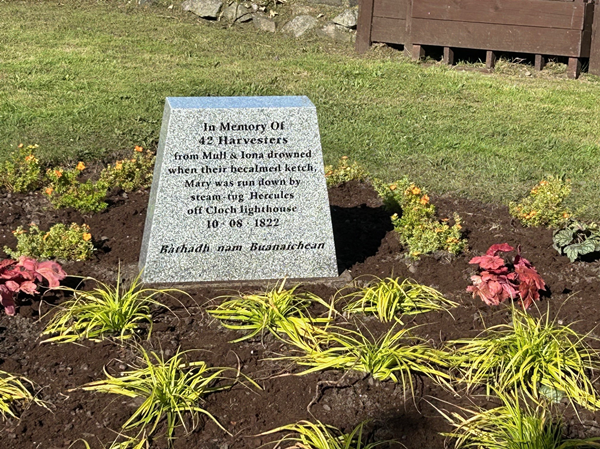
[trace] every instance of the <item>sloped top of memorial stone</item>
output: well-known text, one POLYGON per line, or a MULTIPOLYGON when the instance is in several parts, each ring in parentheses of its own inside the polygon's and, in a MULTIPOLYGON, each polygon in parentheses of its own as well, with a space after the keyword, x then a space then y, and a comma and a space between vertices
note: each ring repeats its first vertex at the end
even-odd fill
POLYGON ((304 96, 273 96, 269 97, 167 97, 167 101, 171 108, 176 109, 213 108, 217 109, 244 108, 266 108, 271 109, 291 107, 315 107, 308 97, 304 96))

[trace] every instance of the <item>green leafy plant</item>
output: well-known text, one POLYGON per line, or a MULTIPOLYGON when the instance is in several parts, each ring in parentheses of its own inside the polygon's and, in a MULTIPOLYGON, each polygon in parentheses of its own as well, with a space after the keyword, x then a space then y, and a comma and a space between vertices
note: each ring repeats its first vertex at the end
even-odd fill
POLYGON ((461 408, 466 417, 457 412, 448 413, 438 410, 455 429, 455 431, 443 434, 455 440, 455 448, 516 449, 560 449, 600 447, 600 438, 574 439, 568 439, 564 437, 565 431, 562 420, 554 418, 549 407, 544 403, 538 403, 532 406, 525 400, 519 398, 517 393, 499 394, 504 405, 487 410, 479 407, 474 410, 461 408))
POLYGON ((86 168, 84 162, 79 162, 75 168, 68 170, 60 168, 51 169, 46 172, 46 177, 50 184, 46 187, 44 191, 55 208, 72 208, 84 213, 98 212, 103 210, 108 206, 104 200, 107 195, 109 185, 106 181, 102 180, 95 182, 89 179, 85 182, 80 182, 78 179, 82 171, 86 168))
POLYGON ((543 180, 533 188, 528 196, 518 203, 510 202, 509 209, 510 214, 519 220, 523 226, 545 226, 551 228, 555 228, 559 227, 571 217, 571 212, 563 205, 564 201, 569 195, 571 191, 571 182, 561 177, 550 176, 547 180, 543 180))
POLYGON ((465 383, 468 389, 480 385, 485 385, 489 394, 493 387, 503 394, 519 389, 535 401, 549 393, 567 396, 571 401, 591 410, 600 409, 600 400, 590 377, 600 366, 599 353, 585 342, 586 336, 580 335, 568 326, 559 325, 549 320, 548 315, 537 318, 513 307, 512 312, 512 324, 494 326, 487 329, 479 337, 449 342, 457 348, 451 357, 452 365, 460 372, 459 381, 465 383))
POLYGON ((458 306, 458 304, 443 297, 441 293, 430 287, 422 285, 408 279, 401 281, 397 278, 388 278, 384 279, 376 278, 361 290, 342 297, 352 300, 343 310, 349 314, 360 313, 375 314, 383 322, 389 322, 393 320, 400 322, 399 315, 414 315, 431 311, 447 311, 458 306))
POLYGON ((366 443, 363 437, 363 430, 364 426, 368 421, 362 422, 358 425, 349 433, 344 433, 339 429, 329 425, 324 424, 319 421, 315 423, 303 420, 293 424, 289 424, 260 434, 260 436, 281 432, 293 432, 276 441, 276 448, 285 443, 296 443, 291 447, 306 449, 372 449, 381 445, 396 442, 392 440, 378 442, 366 443))
POLYGON ((357 163, 356 161, 350 164, 347 156, 342 156, 338 162, 337 166, 329 165, 325 167, 325 173, 327 185, 328 187, 332 187, 340 185, 351 180, 364 181, 369 177, 368 172, 357 163))
POLYGON ((224 326, 230 329, 252 331, 248 334, 232 342, 237 342, 245 340, 268 331, 276 336, 282 331, 284 323, 293 318, 304 323, 305 327, 312 324, 325 324, 331 321, 330 317, 318 318, 313 318, 306 315, 306 310, 313 302, 323 305, 331 311, 330 306, 319 297, 311 293, 296 293, 297 285, 289 289, 284 289, 285 281, 282 281, 279 285, 275 285, 272 289, 264 293, 234 296, 228 296, 224 298, 232 298, 225 301, 215 308, 207 310, 210 315, 221 321, 224 326))
POLYGON ((449 375, 440 369, 447 367, 446 353, 427 346, 419 339, 410 335, 411 328, 397 331, 393 328, 379 338, 370 338, 358 332, 336 327, 332 327, 326 331, 321 331, 315 334, 288 333, 288 342, 301 351, 304 355, 281 357, 278 359, 289 359, 300 365, 311 367, 299 374, 303 375, 328 369, 351 370, 370 374, 377 380, 384 381, 389 379, 397 383, 401 383, 405 391, 409 389, 413 394, 413 374, 423 374, 439 384, 450 388, 449 375))
POLYGON ((0 164, 0 188, 12 192, 22 193, 35 190, 39 185, 41 181, 41 171, 39 161, 35 154, 38 145, 30 145, 25 148, 23 144, 19 144, 17 151, 13 152, 7 160, 0 164))
POLYGON ((587 224, 574 220, 570 220, 560 229, 555 231, 553 235, 553 248, 559 252, 559 254, 567 256, 572 263, 581 256, 600 251, 600 226, 596 223, 587 224))
POLYGON ((0 414, 5 419, 8 417, 17 418, 14 408, 14 404, 17 402, 21 402, 28 403, 33 402, 45 407, 45 403, 42 401, 34 397, 30 390, 33 389, 34 385, 31 381, 23 377, 13 375, 3 371, 0 371, 0 414))
POLYGON ((15 251, 5 246, 4 250, 7 255, 15 259, 21 256, 27 256, 39 259, 55 259, 71 261, 78 261, 90 259, 95 249, 93 244, 89 226, 85 224, 79 225, 72 223, 68 228, 63 224, 57 224, 53 226, 47 231, 43 231, 35 224, 31 224, 27 231, 20 225, 13 233, 17 240, 17 246, 15 251))
POLYGON ((107 183, 111 188, 115 187, 119 187, 128 192, 149 188, 152 183, 154 162, 156 158, 153 152, 144 149, 140 146, 136 146, 134 150, 133 158, 120 160, 113 165, 108 165, 101 173, 100 180, 107 183))
MULTIPOLYGON (((107 449, 150 449, 150 445, 148 439, 144 436, 139 438, 135 437, 125 437, 125 439, 121 441, 114 441, 108 446, 102 445, 107 449)), ((69 449, 75 447, 77 443, 82 443, 85 449, 91 449, 90 445, 85 439, 80 439, 72 443, 69 447, 69 449)))
POLYGON ((455 223, 451 227, 446 220, 439 221, 435 217, 435 207, 430 202, 429 195, 419 187, 404 178, 388 185, 380 180, 374 180, 373 184, 388 211, 393 214, 391 218, 395 230, 398 234, 401 243, 408 247, 410 257, 417 258, 421 255, 441 250, 454 254, 458 254, 467 248, 467 241, 461 237, 462 221, 459 215, 455 213, 453 217, 455 223))
POLYGON ((149 327, 148 338, 152 330, 151 306, 166 308, 164 304, 155 299, 156 296, 176 292, 186 294, 178 289, 160 289, 140 288, 140 274, 132 281, 129 287, 124 287, 118 274, 116 286, 107 285, 92 278, 85 278, 96 283, 97 287, 90 291, 61 287, 60 289, 73 294, 73 299, 67 301, 56 307, 58 309, 51 318, 42 334, 43 336, 54 335, 43 342, 67 343, 85 339, 98 340, 111 336, 123 340, 131 338, 145 321, 149 327))
POLYGON ((176 427, 183 426, 186 432, 194 430, 199 424, 200 415, 204 415, 213 421, 223 430, 227 431, 210 412, 198 404, 209 394, 230 388, 233 384, 223 385, 216 384, 224 379, 222 374, 230 368, 210 368, 204 361, 184 362, 184 355, 190 351, 178 352, 167 361, 160 355, 153 352, 148 353, 140 347, 142 365, 112 377, 105 368, 106 379, 86 384, 80 388, 87 391, 95 391, 122 395, 132 398, 142 397, 143 402, 128 420, 121 426, 125 430, 137 428, 149 435, 153 434, 161 421, 166 418, 166 437, 171 441, 176 427), (186 423, 192 421, 190 430, 186 423))

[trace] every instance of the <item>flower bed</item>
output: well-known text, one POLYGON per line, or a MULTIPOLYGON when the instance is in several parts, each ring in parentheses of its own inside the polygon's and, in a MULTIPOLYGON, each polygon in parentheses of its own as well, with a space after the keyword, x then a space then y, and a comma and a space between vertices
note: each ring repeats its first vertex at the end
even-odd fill
MULTIPOLYGON (((150 341, 140 340, 145 347, 172 357, 177 351, 194 350, 189 357, 206 361, 209 367, 238 367, 263 388, 240 384, 205 397, 202 404, 231 435, 208 418, 188 437, 181 426, 175 429, 174 448, 254 449, 283 435, 254 435, 303 420, 318 420, 349 432, 364 419, 373 419, 364 432, 378 440, 395 438, 409 448, 443 449, 445 439, 436 432, 452 430, 434 407, 449 409, 441 400, 469 408, 471 399, 463 390, 457 398, 425 376, 416 375, 415 398, 405 397, 400 382, 379 381, 361 373, 327 370, 301 376, 289 375, 306 370, 287 361, 264 360, 279 354, 291 355, 288 347, 269 333, 235 343, 245 332, 225 328, 206 312, 216 304, 206 302, 218 296, 235 293, 231 288, 202 287, 187 290, 191 297, 162 298, 171 309, 153 315, 154 325, 150 341)), ((492 245, 503 241, 516 248, 520 244, 522 256, 532 263, 546 283, 546 291, 529 311, 535 317, 549 306, 550 314, 584 335, 593 330, 600 320, 598 301, 600 261, 572 263, 552 249, 552 231, 542 228, 523 228, 510 217, 506 207, 432 196, 440 218, 460 213, 471 251, 453 258, 444 253, 414 259, 407 258, 378 195, 368 184, 354 181, 330 189, 333 224, 340 269, 347 270, 358 283, 365 276, 410 278, 440 291, 445 297, 459 304, 456 308, 402 317, 404 326, 422 325, 413 332, 436 348, 449 340, 475 337, 487 326, 510 323, 508 307, 489 307, 466 291, 478 269, 468 261, 485 253, 492 245)), ((48 319, 38 320, 38 312, 50 310, 47 304, 25 299, 14 317, 0 316, 0 370, 26 376, 42 388, 38 396, 49 404, 49 410, 34 404, 21 412, 21 419, 4 421, 2 447, 12 449, 36 447, 53 448, 83 448, 82 437, 95 449, 110 442, 140 404, 139 399, 77 389, 85 384, 105 379, 104 366, 113 376, 139 362, 134 347, 108 341, 73 344, 39 344, 39 337, 48 319)), ((119 269, 130 279, 135 278, 148 193, 119 194, 108 198, 108 209, 98 214, 83 216, 68 209, 44 210, 46 200, 40 194, 0 196, 0 204, 5 212, 0 218, 0 247, 14 247, 17 241, 10 231, 35 221, 43 229, 57 222, 87 223, 99 248, 89 261, 64 263, 67 274, 90 275, 113 284, 119 269)), ((557 406, 564 412, 570 436, 597 436, 600 415, 578 407, 581 421, 566 400, 557 406)), ((379 337, 400 324, 360 317, 362 333, 379 337)), ((341 285, 314 283, 297 290, 310 291, 329 302, 341 285)), ((45 295, 44 301, 58 304, 65 300, 60 292, 45 295)), ((151 447, 165 447, 165 442, 159 438, 151 447)), ((242 291, 251 292, 258 288, 241 285, 242 291)), ((336 325, 345 321, 337 316, 336 325)), ((161 421, 159 431, 165 430, 161 421)))

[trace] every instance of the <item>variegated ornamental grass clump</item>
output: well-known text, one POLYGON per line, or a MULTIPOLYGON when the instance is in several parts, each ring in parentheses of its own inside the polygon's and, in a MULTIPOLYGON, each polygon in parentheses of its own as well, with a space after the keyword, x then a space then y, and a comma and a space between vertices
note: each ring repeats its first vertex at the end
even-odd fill
POLYGON ((36 398, 32 391, 34 388, 34 383, 24 377, 15 375, 0 370, 0 414, 4 419, 17 417, 14 407, 16 403, 23 403, 25 404, 33 402, 46 408, 46 403, 36 398))
POLYGON ((330 322, 333 311, 330 305, 317 296, 309 292, 303 293, 297 293, 298 285, 285 289, 285 279, 266 292, 262 293, 232 295, 214 299, 226 299, 217 307, 206 310, 210 315, 219 320, 227 328, 236 330, 249 331, 249 333, 233 341, 238 342, 252 338, 258 335, 263 336, 266 331, 277 337, 288 325, 309 327, 316 325, 325 325, 330 322), (307 310, 311 304, 320 304, 328 313, 327 317, 314 318, 308 315, 307 310))
POLYGON ((389 322, 393 320, 400 321, 402 315, 415 315, 432 311, 447 311, 458 306, 458 304, 445 298, 440 292, 432 288, 418 283, 409 279, 389 278, 383 279, 375 278, 360 290, 344 296, 340 299, 349 299, 350 301, 344 308, 345 312, 351 314, 362 313, 375 315, 383 322, 389 322))
POLYGON ((545 397, 558 397, 565 396, 572 402, 590 410, 600 410, 600 399, 594 387, 594 381, 600 369, 600 353, 586 342, 590 336, 578 334, 569 325, 560 325, 549 319, 548 314, 537 318, 513 306, 512 313, 512 323, 490 327, 477 337, 461 339, 449 342, 449 346, 455 348, 449 360, 452 366, 457 372, 458 381, 466 385, 468 391, 478 386, 485 386, 488 394, 495 391, 502 393, 520 391, 534 401, 538 401, 545 397))
POLYGON ((520 247, 517 247, 517 253, 512 261, 505 261, 499 254, 513 251, 515 249, 507 243, 492 245, 487 251, 485 255, 472 258, 469 263, 479 265, 480 270, 478 274, 471 276, 473 284, 466 289, 475 296, 479 296, 487 305, 497 305, 509 299, 518 300, 523 309, 528 309, 535 300, 539 300, 541 291, 545 290, 545 283, 531 263, 520 255, 520 247))
MULTIPOLYGON (((203 399, 208 395, 231 388, 242 373, 232 368, 222 368, 210 367, 203 361, 185 361, 190 351, 182 352, 178 350, 171 358, 166 359, 160 354, 149 352, 140 347, 140 365, 114 376, 105 371, 106 379, 89 383, 79 388, 88 391, 94 391, 121 395, 131 398, 140 398, 144 401, 122 426, 123 430, 138 429, 140 435, 144 433, 151 437, 161 422, 166 421, 166 436, 170 447, 176 427, 183 426, 186 432, 190 432, 199 426, 201 415, 209 418, 224 431, 229 433, 211 413, 202 406, 203 399), (223 381, 229 380, 222 375, 231 370, 236 371, 236 377, 224 385, 223 381)), ((247 377, 243 376, 246 381, 259 388, 257 384, 247 377)))

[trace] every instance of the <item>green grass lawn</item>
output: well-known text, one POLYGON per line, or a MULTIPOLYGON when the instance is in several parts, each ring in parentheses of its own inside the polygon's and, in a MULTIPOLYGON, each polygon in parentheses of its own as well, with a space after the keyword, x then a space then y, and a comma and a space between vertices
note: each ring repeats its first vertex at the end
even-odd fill
POLYGON ((255 31, 251 25, 231 28, 223 23, 202 21, 176 7, 170 10, 163 5, 143 9, 117 1, 0 1, 0 159, 19 143, 38 145, 46 163, 85 160, 109 161, 136 145, 152 147, 157 143, 165 96, 307 95, 317 106, 325 161, 330 164, 343 154, 357 160, 375 175, 391 180, 406 174, 432 191, 504 203, 524 195, 544 174, 567 174, 574 182, 573 207, 587 206, 584 216, 600 219, 600 79, 585 74, 580 80, 567 80, 565 74, 523 76, 524 68, 509 66, 493 75, 434 64, 415 64, 405 59, 399 51, 380 47, 363 56, 356 55, 351 44, 335 44, 313 38, 295 40, 255 31))

